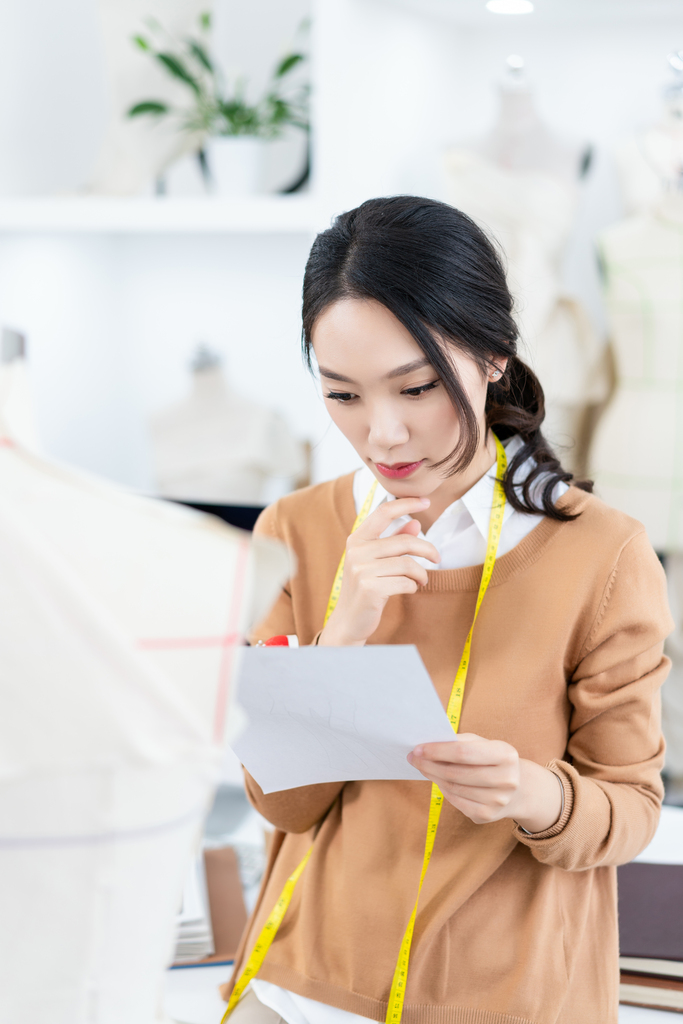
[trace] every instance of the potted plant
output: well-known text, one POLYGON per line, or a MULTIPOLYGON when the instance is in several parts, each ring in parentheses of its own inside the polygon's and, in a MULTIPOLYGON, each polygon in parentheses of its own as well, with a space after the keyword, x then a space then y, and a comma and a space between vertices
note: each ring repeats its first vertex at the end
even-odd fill
MULTIPOLYGON (((276 64, 265 91, 255 102, 247 98, 247 82, 243 79, 227 82, 211 53, 208 39, 211 27, 211 15, 206 11, 199 17, 199 35, 179 41, 168 36, 159 22, 151 18, 146 22, 150 34, 133 36, 133 43, 161 65, 167 73, 187 87, 189 103, 185 108, 176 108, 161 100, 149 99, 138 102, 128 110, 128 117, 174 118, 180 131, 196 134, 203 142, 198 154, 205 179, 220 194, 251 194, 258 191, 264 144, 278 138, 288 126, 294 126, 309 134, 308 85, 289 87, 289 75, 307 59, 303 52, 289 52, 276 64)), ((308 176, 308 158, 306 171, 289 191, 302 186, 308 176)))

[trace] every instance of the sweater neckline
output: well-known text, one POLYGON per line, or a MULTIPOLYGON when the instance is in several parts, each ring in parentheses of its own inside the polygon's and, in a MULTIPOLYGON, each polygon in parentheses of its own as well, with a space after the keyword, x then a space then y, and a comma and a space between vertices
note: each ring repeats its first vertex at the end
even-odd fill
MULTIPOLYGON (((561 531, 571 525, 571 521, 562 522, 545 516, 541 522, 512 549, 497 559, 489 586, 493 587, 502 585, 532 564, 539 558, 550 541, 561 531)), ((428 582, 416 593, 478 591, 484 565, 480 564, 456 569, 428 570, 428 582)), ((350 533, 355 517, 355 508, 353 494, 353 473, 337 479, 336 484, 341 485, 340 502, 340 521, 347 537, 350 533)), ((582 511, 590 498, 589 493, 572 485, 556 502, 557 507, 575 514, 582 511)))

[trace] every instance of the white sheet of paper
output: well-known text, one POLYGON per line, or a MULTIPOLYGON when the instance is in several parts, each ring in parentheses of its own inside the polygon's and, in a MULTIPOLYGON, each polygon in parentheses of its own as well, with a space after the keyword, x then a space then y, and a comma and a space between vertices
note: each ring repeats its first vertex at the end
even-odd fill
POLYGON ((419 743, 454 740, 453 730, 415 645, 371 645, 363 647, 246 648, 236 682, 235 700, 240 710, 241 732, 232 741, 233 750, 266 793, 317 783, 359 780, 424 780, 423 776, 407 762, 406 755, 419 743))

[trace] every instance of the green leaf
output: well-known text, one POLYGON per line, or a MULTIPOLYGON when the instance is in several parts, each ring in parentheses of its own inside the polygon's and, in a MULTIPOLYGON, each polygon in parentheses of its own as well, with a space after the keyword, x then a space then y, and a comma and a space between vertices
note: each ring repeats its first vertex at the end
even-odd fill
POLYGON ((131 118, 143 115, 151 115, 160 116, 169 113, 169 108, 165 103, 158 101, 143 101, 131 107, 127 112, 127 116, 131 118))
POLYGON ((169 53, 157 53, 156 58, 166 69, 172 76, 182 81, 190 87, 198 96, 201 92, 200 85, 187 69, 181 59, 174 55, 169 53))
POLYGON ((199 14, 199 23, 201 28, 205 31, 209 31, 211 27, 211 13, 207 11, 199 14))
POLYGON ((141 35, 137 35, 132 37, 133 43, 137 45, 140 49, 146 52, 150 51, 151 47, 148 41, 141 35))
POLYGON ((280 78, 284 76, 298 64, 305 60, 305 56, 300 53, 293 53, 284 57, 280 63, 276 68, 274 75, 275 78, 280 78))
POLYGON ((205 69, 211 73, 213 73, 213 65, 209 56, 204 46, 194 40, 189 39, 188 42, 188 46, 190 51, 195 58, 205 69))

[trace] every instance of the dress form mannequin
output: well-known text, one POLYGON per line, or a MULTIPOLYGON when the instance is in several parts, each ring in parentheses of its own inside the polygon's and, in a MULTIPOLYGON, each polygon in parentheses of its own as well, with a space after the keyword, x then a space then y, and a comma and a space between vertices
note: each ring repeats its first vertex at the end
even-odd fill
POLYGON ((577 180, 590 164, 590 152, 557 139, 539 117, 520 57, 509 57, 507 74, 500 88, 500 105, 497 123, 487 136, 446 153, 447 200, 474 218, 500 243, 508 263, 508 280, 515 299, 522 341, 520 353, 538 374, 547 397, 546 433, 563 451, 564 462, 580 473, 585 441, 582 435, 586 406, 602 401, 608 384, 597 370, 602 352, 585 314, 577 302, 562 293, 560 274, 562 256, 575 215, 578 198, 577 180))
POLYGON ((662 690, 663 728, 667 743, 666 769, 683 798, 683 343, 683 193, 677 188, 679 168, 671 162, 669 176, 660 182, 660 195, 647 210, 605 229, 599 239, 616 375, 614 394, 597 428, 590 457, 590 470, 601 498, 645 523, 652 544, 665 558, 670 601, 677 629, 665 644, 673 669, 662 690))
POLYGON ((662 116, 658 123, 624 141, 618 148, 615 154, 618 168, 623 201, 628 213, 642 213, 648 210, 668 193, 677 188, 683 169, 683 52, 669 54, 668 60, 675 77, 672 83, 665 89, 662 116))
POLYGON ((277 412, 258 405, 232 390, 221 368, 220 359, 202 347, 194 359, 191 390, 188 398, 155 416, 150 423, 158 494, 175 499, 210 503, 259 506, 267 503, 266 485, 272 477, 289 478, 298 482, 307 471, 305 445, 292 435, 286 422, 277 412))
POLYGON ((0 603, 4 626, 0 636, 2 713, 0 728, 0 1020, 20 1024, 169 1024, 161 1000, 164 970, 172 958, 176 917, 186 874, 196 850, 229 739, 229 685, 241 633, 264 613, 290 571, 282 545, 256 540, 193 511, 133 496, 107 483, 44 461, 5 434, 0 445, 0 603))

